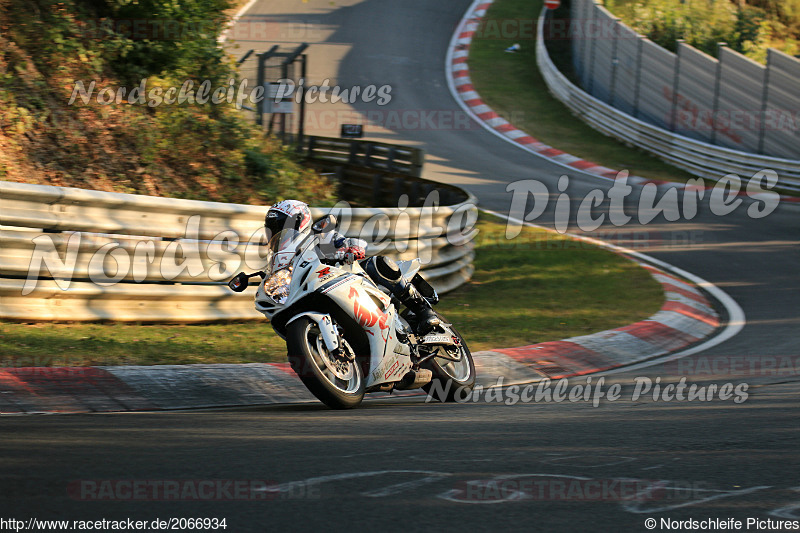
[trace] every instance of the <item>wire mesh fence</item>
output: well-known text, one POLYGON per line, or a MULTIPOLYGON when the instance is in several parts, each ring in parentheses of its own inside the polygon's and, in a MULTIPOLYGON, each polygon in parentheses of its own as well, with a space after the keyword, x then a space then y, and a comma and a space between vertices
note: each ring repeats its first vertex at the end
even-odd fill
POLYGON ((570 28, 573 69, 582 87, 593 96, 643 121, 693 139, 742 151, 790 159, 800 159, 800 60, 773 49, 769 50, 766 67, 720 44, 718 60, 680 41, 676 54, 663 48, 635 32, 594 0, 571 0, 570 28))

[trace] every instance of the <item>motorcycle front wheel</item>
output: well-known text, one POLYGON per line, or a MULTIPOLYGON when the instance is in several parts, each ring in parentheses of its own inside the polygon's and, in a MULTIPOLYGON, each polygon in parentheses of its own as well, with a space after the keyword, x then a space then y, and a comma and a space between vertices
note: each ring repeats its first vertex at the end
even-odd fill
POLYGON ((329 407, 335 409, 347 409, 355 407, 361 403, 364 395, 364 381, 362 371, 350 342, 344 337, 340 336, 341 349, 339 354, 331 353, 326 347, 318 326, 314 321, 304 317, 289 324, 287 328, 287 344, 289 361, 292 368, 312 394, 329 407))

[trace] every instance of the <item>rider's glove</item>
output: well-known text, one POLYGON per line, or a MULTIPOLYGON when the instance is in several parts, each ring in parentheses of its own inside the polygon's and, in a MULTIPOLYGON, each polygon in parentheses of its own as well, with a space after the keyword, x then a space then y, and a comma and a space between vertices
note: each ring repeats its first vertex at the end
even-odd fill
POLYGON ((352 245, 346 248, 345 252, 354 256, 354 260, 361 260, 365 259, 365 249, 361 246, 352 245))
POLYGON ((336 260, 347 264, 351 264, 357 260, 365 259, 365 251, 363 247, 355 246, 350 246, 342 250, 338 250, 335 254, 335 258, 336 260))

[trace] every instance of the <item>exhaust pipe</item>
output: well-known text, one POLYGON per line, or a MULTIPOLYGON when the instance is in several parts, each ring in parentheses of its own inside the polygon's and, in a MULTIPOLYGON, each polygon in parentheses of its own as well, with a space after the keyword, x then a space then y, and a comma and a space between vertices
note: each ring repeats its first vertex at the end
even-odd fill
POLYGON ((416 370, 411 370, 405 374, 401 381, 396 384, 395 388, 399 390, 407 390, 420 388, 429 383, 433 379, 432 371, 425 369, 418 369, 416 370))

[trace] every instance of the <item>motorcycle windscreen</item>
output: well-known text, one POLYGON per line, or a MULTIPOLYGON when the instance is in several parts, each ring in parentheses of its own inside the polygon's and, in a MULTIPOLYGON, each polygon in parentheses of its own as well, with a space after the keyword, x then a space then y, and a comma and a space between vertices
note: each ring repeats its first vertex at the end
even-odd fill
POLYGON ((296 253, 297 246, 305 239, 305 234, 299 232, 291 228, 287 228, 277 233, 270 238, 268 245, 268 250, 272 256, 270 268, 270 272, 274 273, 290 265, 296 253))

